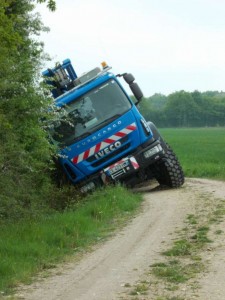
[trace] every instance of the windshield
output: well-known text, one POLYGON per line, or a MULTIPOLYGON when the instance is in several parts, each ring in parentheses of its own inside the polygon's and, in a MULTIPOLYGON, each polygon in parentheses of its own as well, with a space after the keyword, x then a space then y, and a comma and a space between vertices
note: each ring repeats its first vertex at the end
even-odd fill
POLYGON ((118 117, 123 114, 131 108, 131 104, 115 80, 111 80, 84 95, 80 98, 68 104, 61 109, 61 117, 58 119, 53 121, 52 127, 50 133, 53 139, 62 146, 67 146, 79 139, 90 134, 111 122, 118 117))

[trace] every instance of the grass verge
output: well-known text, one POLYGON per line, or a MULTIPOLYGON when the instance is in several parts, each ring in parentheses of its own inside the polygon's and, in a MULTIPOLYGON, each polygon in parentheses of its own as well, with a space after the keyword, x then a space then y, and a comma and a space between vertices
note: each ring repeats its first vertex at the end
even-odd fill
POLYGON ((31 277, 41 271, 55 266, 55 263, 63 260, 63 258, 89 246, 106 237, 116 228, 120 225, 135 211, 142 199, 141 195, 132 193, 121 186, 109 186, 102 190, 98 190, 87 197, 71 209, 63 213, 57 213, 39 218, 38 220, 26 220, 16 224, 1 225, 0 230, 0 292, 4 294, 8 292, 19 283, 24 282, 28 283, 31 277))

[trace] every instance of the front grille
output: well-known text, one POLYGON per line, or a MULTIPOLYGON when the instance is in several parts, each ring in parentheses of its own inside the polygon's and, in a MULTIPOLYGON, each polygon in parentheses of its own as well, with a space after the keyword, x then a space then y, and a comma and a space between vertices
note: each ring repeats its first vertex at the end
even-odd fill
MULTIPOLYGON (((96 159, 95 155, 93 155, 86 160, 86 161, 90 163, 92 163, 97 160, 98 162, 100 161, 96 159)), ((121 144, 122 145, 128 141, 128 136, 126 136, 124 137, 119 140, 121 144)), ((107 160, 109 158, 111 154, 107 156, 107 160)), ((114 154, 116 152, 115 150, 114 154)), ((121 147, 120 149, 122 149, 121 147)))
POLYGON ((112 152, 111 154, 107 155, 103 158, 98 160, 92 164, 92 167, 97 167, 101 165, 102 164, 115 156, 121 152, 125 151, 126 150, 130 147, 130 143, 127 144, 112 152))

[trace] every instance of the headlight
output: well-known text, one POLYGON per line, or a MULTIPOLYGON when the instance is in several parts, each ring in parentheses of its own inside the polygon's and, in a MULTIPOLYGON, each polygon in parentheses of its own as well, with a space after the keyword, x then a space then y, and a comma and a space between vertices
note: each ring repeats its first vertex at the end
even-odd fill
POLYGON ((156 146, 155 146, 152 148, 144 152, 144 157, 147 159, 156 154, 162 151, 163 150, 161 146, 162 145, 158 145, 156 146))

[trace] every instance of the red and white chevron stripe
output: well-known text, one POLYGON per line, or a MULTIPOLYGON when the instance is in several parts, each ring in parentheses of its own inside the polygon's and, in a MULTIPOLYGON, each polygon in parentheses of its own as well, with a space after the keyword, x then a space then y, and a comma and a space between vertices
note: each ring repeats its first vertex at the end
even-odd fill
POLYGON ((130 157, 131 164, 133 165, 134 169, 138 169, 139 167, 139 165, 136 160, 135 157, 130 157))
POLYGON ((77 164, 84 160, 85 160, 94 154, 98 152, 106 147, 122 138, 130 133, 135 130, 136 130, 137 127, 135 122, 134 122, 116 133, 108 138, 99 143, 94 146, 83 152, 71 159, 71 161, 75 164, 77 164))

